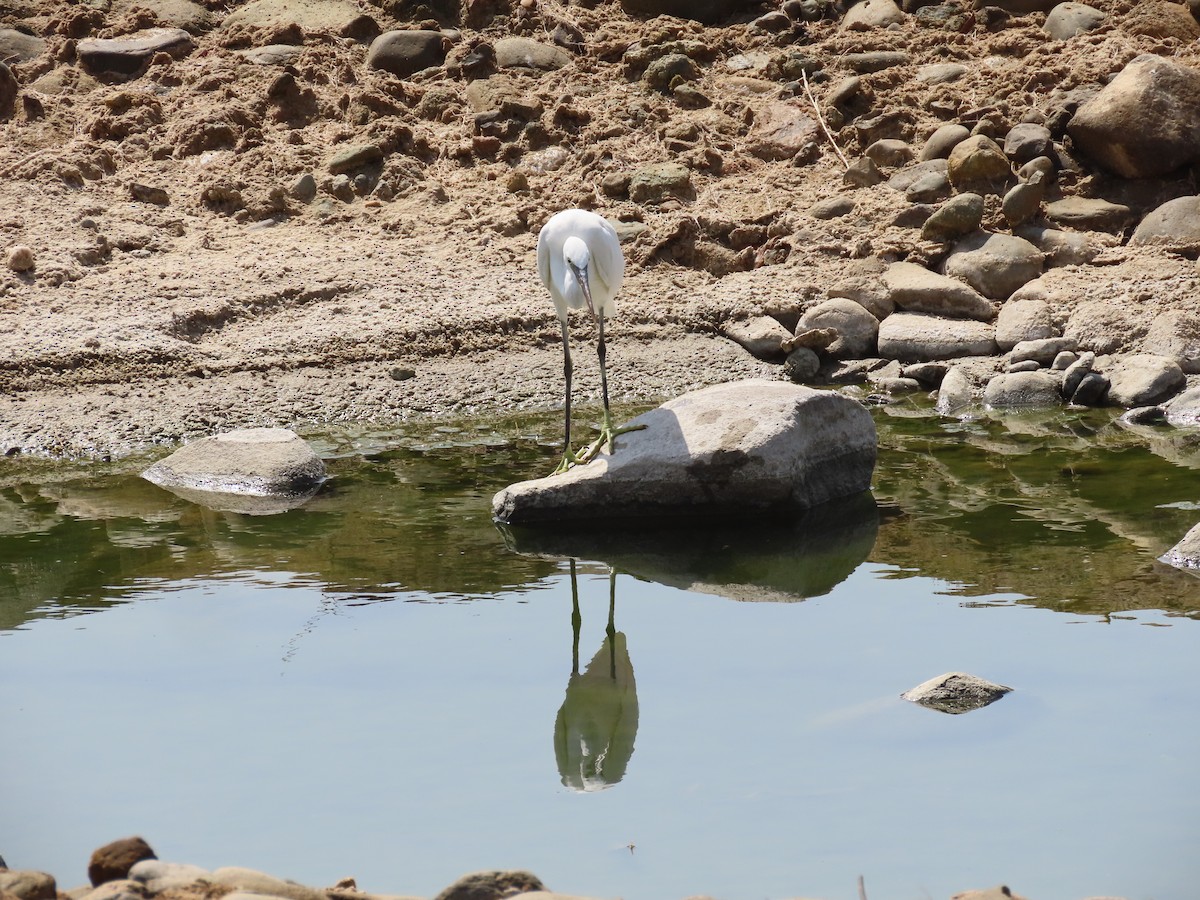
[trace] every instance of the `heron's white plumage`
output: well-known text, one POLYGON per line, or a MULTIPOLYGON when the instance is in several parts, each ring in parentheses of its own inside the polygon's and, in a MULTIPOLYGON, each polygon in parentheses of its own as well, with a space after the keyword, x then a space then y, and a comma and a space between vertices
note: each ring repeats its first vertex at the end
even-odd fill
POLYGON ((585 304, 585 296, 573 272, 571 262, 586 275, 595 315, 609 318, 616 313, 615 298, 622 284, 624 272, 624 259, 615 230, 603 217, 586 210, 572 209, 557 213, 543 227, 538 236, 537 251, 539 275, 554 301, 559 318, 565 321, 568 309, 582 308, 585 304), (587 252, 581 252, 580 242, 587 252))

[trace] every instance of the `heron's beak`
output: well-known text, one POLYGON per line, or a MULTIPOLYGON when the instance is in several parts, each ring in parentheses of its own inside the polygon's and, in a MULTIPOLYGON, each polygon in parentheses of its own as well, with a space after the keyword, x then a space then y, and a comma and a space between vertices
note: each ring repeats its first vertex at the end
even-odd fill
POLYGON ((584 296, 587 307, 594 320, 596 317, 590 292, 587 267, 579 268, 573 264, 569 263, 571 271, 579 285, 584 296))

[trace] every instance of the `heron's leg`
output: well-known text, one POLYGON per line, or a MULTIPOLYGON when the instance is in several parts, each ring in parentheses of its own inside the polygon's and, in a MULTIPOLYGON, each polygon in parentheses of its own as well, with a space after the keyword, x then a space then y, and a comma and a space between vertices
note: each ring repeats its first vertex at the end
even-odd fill
POLYGON ((604 334, 604 316, 600 315, 596 317, 598 327, 597 353, 600 367, 603 407, 603 418, 599 437, 578 454, 578 461, 582 463, 590 462, 606 446, 611 455, 615 450, 614 440, 616 436, 632 431, 645 429, 645 425, 625 426, 617 428, 613 426, 610 409, 607 384, 606 365, 606 344, 604 334))
POLYGON ((610 676, 612 680, 616 680, 615 638, 616 634, 615 621, 616 575, 615 569, 610 566, 609 571, 609 613, 606 631, 610 653, 610 676))
MULTIPOLYGON (((604 317, 601 313, 597 318, 598 326, 598 335, 597 352, 599 363, 601 379, 603 410, 603 422, 605 430, 611 431, 611 419, 606 372, 606 344, 604 334, 604 317)), ((612 450, 610 439, 609 451, 612 450)))
POLYGON ((560 474, 565 472, 573 465, 580 462, 580 458, 571 450, 571 410, 572 378, 573 366, 569 346, 568 326, 566 318, 560 319, 564 357, 564 369, 565 392, 564 407, 564 445, 563 457, 553 474, 560 474))
POLYGON ((572 657, 572 675, 579 675, 579 646, 581 626, 581 614, 579 604, 579 599, 575 559, 570 559, 570 574, 572 597, 572 624, 573 634, 572 657))

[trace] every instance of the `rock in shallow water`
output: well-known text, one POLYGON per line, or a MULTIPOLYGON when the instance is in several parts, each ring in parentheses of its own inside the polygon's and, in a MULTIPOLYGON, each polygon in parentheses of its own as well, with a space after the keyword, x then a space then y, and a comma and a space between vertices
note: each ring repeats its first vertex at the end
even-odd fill
POLYGON ((283 498, 288 499, 310 495, 327 477, 325 466, 305 441, 289 430, 272 428, 253 428, 236 430, 190 442, 143 472, 142 478, 179 493, 202 492, 249 497, 283 498))
POLYGON ((864 406, 837 393, 762 380, 751 380, 720 385, 688 393, 632 420, 647 427, 618 437, 616 452, 562 474, 511 485, 493 497, 493 515, 505 524, 628 518, 748 516, 791 513, 868 490, 878 447, 874 423, 864 406))
POLYGON ((935 710, 951 714, 959 714, 987 706, 1012 690, 1012 688, 990 682, 976 676, 960 672, 949 672, 924 682, 901 695, 903 698, 935 710))

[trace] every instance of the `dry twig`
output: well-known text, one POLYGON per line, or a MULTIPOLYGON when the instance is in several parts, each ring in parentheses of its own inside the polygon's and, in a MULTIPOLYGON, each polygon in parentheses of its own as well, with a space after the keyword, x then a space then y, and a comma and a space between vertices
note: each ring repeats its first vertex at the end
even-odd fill
POLYGON ((805 92, 807 97, 814 109, 818 121, 827 138, 843 164, 844 168, 849 169, 850 165, 847 159, 838 146, 831 131, 827 125, 816 100, 812 92, 805 72, 801 70, 802 79, 805 92))

